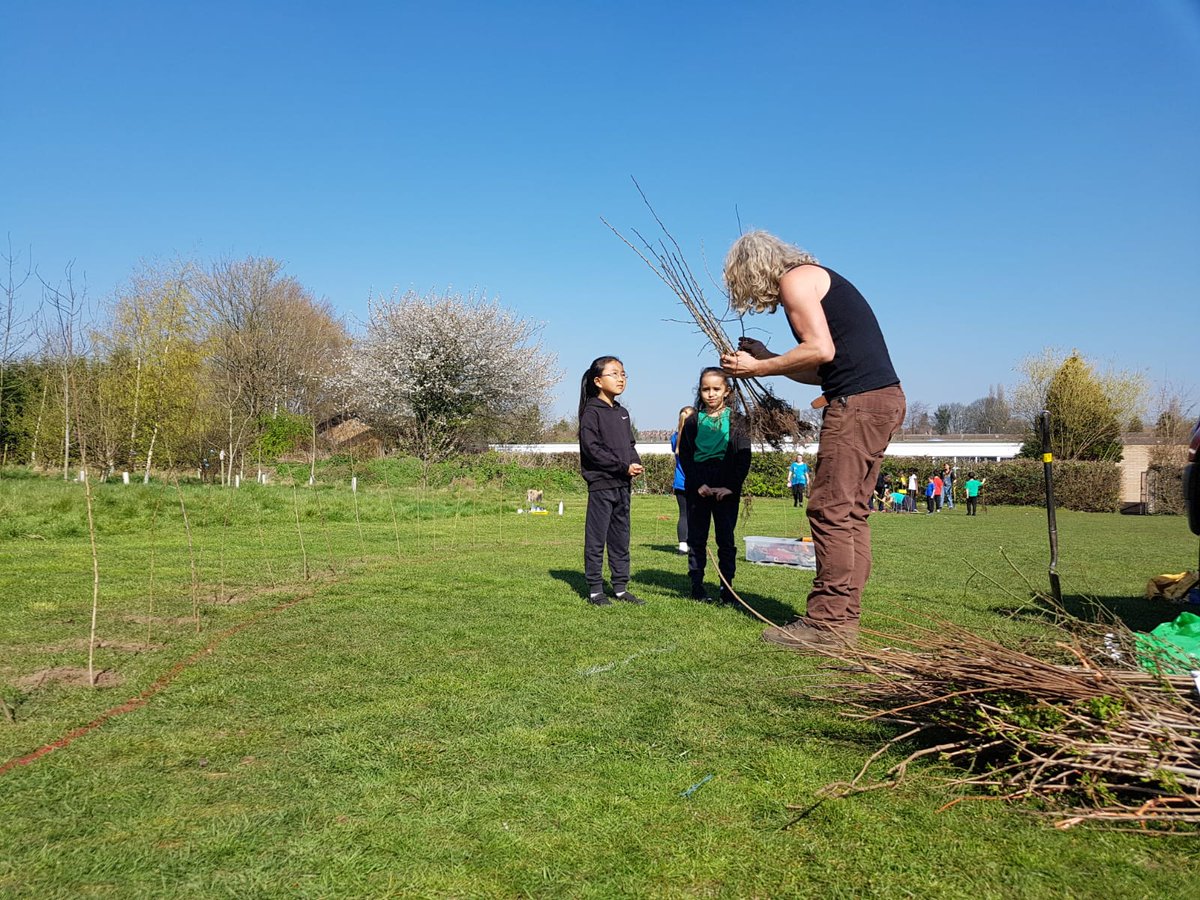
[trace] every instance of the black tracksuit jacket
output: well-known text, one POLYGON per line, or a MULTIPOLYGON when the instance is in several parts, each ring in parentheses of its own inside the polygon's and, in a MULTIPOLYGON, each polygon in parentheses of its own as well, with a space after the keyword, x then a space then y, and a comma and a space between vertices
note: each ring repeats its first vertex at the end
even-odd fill
POLYGON ((581 472, 591 492, 619 487, 630 487, 631 477, 628 472, 630 464, 642 462, 636 450, 628 412, 616 400, 611 407, 596 396, 587 400, 580 417, 579 434, 581 472))
POLYGON ((745 416, 735 414, 731 422, 729 443, 724 458, 697 462, 695 458, 696 440, 698 425, 698 414, 694 413, 685 420, 678 443, 678 454, 680 463, 684 471, 686 493, 693 497, 697 489, 706 484, 710 487, 725 487, 739 495, 750 468, 751 460, 751 446, 745 416))

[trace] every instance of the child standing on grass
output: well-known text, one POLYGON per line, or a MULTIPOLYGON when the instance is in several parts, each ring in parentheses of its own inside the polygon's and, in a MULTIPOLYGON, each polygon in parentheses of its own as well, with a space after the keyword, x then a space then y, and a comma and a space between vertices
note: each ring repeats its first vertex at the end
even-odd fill
POLYGON ((626 388, 626 374, 622 363, 616 356, 601 356, 594 360, 582 377, 579 410, 579 438, 581 471, 589 490, 586 515, 584 560, 589 603, 598 606, 610 605, 612 601, 603 592, 603 555, 607 546, 610 576, 616 599, 639 605, 644 602, 627 589, 630 572, 630 508, 632 479, 644 471, 636 449, 628 412, 615 400, 626 388))
POLYGON ((979 493, 984 482, 976 478, 975 472, 968 472, 968 479, 964 484, 967 500, 967 516, 977 516, 977 505, 979 493))
POLYGON ((802 454, 797 454, 794 461, 789 465, 788 483, 792 493, 794 508, 800 506, 804 499, 804 495, 807 484, 809 468, 804 459, 802 454))
POLYGON ((679 460, 678 449, 678 440, 686 419, 696 411, 692 406, 685 406, 680 411, 677 424, 677 428, 671 437, 670 442, 675 461, 675 472, 673 484, 673 491, 678 507, 677 536, 679 542, 678 549, 681 554, 686 554, 688 550, 687 504, 684 473, 679 460))
POLYGON ((704 586, 707 541, 711 519, 718 549, 718 569, 724 581, 720 591, 721 602, 732 605, 736 602, 726 585, 732 585, 736 566, 735 529, 743 484, 749 471, 751 458, 749 432, 744 415, 735 409, 735 396, 731 382, 720 368, 708 367, 701 372, 695 413, 684 422, 679 442, 679 459, 684 471, 688 504, 689 572, 692 600, 711 602, 704 586))

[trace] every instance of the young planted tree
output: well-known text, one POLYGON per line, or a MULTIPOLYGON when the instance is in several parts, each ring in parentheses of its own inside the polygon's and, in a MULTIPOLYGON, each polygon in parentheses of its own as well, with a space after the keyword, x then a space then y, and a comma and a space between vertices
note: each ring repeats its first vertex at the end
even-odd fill
POLYGON ((70 472, 73 420, 78 420, 74 389, 77 378, 76 369, 86 350, 81 331, 86 304, 86 292, 75 284, 73 268, 75 264, 71 263, 66 266, 62 280, 52 285, 39 275, 43 290, 44 356, 52 361, 57 371, 62 431, 62 463, 64 480, 68 480, 70 472))
POLYGON ((543 408, 558 377, 556 357, 540 344, 541 324, 527 321, 485 297, 452 293, 420 295, 413 292, 371 299, 366 332, 350 346, 335 382, 357 410, 377 427, 391 432, 403 449, 428 462, 441 459, 477 442, 506 438, 527 423, 529 408, 543 408))

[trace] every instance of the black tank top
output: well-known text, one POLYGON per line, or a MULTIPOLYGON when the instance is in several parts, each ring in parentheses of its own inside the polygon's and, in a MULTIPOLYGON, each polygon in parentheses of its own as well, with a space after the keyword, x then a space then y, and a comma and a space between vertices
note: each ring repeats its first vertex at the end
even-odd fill
POLYGON ((887 346, 875 315, 864 297, 850 282, 834 271, 821 266, 830 275, 831 285, 821 304, 835 348, 834 359, 818 368, 823 393, 830 400, 898 384, 899 379, 894 369, 887 346))

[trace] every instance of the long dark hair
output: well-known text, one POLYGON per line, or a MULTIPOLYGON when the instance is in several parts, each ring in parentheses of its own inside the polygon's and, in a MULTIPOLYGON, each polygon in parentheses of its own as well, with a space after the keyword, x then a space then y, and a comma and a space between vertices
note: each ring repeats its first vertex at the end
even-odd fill
POLYGON ((726 404, 731 412, 731 417, 741 413, 739 393, 736 389, 733 381, 721 367, 705 367, 701 372, 697 384, 695 406, 697 414, 706 411, 707 407, 700 393, 703 380, 707 375, 712 374, 720 376, 729 392, 726 404))
POLYGON ((700 394, 700 388, 705 377, 710 374, 716 374, 722 378, 729 392, 726 402, 726 406, 730 411, 730 426, 731 434, 741 430, 747 427, 747 422, 742 408, 740 392, 732 378, 720 367, 705 367, 701 372, 697 383, 695 407, 697 417, 707 409, 700 394))
POLYGON ((604 367, 609 363, 614 361, 623 364, 617 356, 606 355, 595 358, 582 377, 578 415, 580 419, 588 399, 599 396, 599 389, 594 380, 603 374, 604 367))

